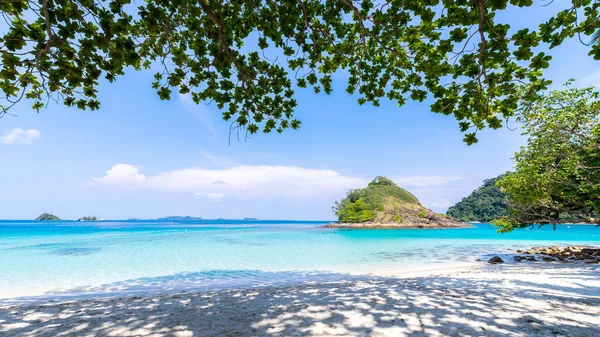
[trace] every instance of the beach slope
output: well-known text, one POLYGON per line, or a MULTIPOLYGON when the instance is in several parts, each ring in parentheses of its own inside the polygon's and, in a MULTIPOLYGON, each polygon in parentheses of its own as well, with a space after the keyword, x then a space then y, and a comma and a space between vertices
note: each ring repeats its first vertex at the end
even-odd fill
POLYGON ((68 303, 52 303, 4 307, 0 307, 0 335, 5 336, 467 336, 600 336, 600 272, 597 265, 522 265, 488 266, 433 276, 405 278, 366 277, 358 281, 315 284, 287 287, 274 287, 201 293, 192 293, 84 301, 68 303))

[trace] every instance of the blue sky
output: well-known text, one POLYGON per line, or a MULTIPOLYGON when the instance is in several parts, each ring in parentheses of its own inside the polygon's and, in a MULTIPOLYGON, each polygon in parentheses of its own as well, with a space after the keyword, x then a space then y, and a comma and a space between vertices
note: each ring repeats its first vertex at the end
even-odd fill
MULTIPOLYGON (((295 114, 303 123, 301 129, 282 134, 254 135, 247 141, 228 140, 228 124, 220 119, 220 112, 212 105, 195 105, 186 98, 176 96, 170 101, 161 101, 150 86, 152 72, 129 72, 112 85, 102 84, 100 90, 101 110, 92 112, 52 104, 38 114, 23 103, 15 110, 17 117, 6 116, 0 120, 0 163, 3 173, 0 177, 0 219, 31 219, 43 212, 51 212, 63 218, 75 218, 91 214, 106 219, 148 218, 172 215, 187 215, 215 218, 257 217, 264 219, 333 219, 332 203, 344 196, 347 189, 363 185, 377 175, 386 175, 417 195, 425 205, 437 211, 442 211, 468 194, 484 180, 511 169, 513 154, 524 141, 519 133, 504 129, 479 132, 479 143, 472 146, 464 145, 455 118, 431 113, 428 102, 411 102, 400 108, 390 102, 384 102, 381 107, 359 106, 355 98, 345 93, 344 74, 336 76, 333 95, 314 94, 308 89, 299 89, 296 93, 299 104, 295 114)), ((600 82, 597 62, 587 55, 587 48, 576 41, 571 41, 552 52, 554 58, 547 73, 558 89, 566 79, 575 78, 580 85, 593 85, 600 82)), ((529 10, 504 14, 515 27, 545 19, 552 8, 537 6, 529 10)))

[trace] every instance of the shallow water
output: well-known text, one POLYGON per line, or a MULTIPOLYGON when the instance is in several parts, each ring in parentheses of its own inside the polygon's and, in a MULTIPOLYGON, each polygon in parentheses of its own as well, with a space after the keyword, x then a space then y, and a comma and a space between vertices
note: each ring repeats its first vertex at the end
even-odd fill
POLYGON ((468 262, 495 254, 505 254, 520 248, 526 248, 535 245, 600 244, 600 230, 593 226, 575 225, 516 231, 508 234, 496 234, 491 225, 478 224, 469 229, 407 230, 362 230, 317 228, 326 222, 260 221, 251 223, 212 221, 183 223, 136 221, 113 221, 86 223, 70 222, 0 221, 0 298, 65 292, 74 294, 115 292, 162 291, 188 289, 212 289, 328 280, 360 273, 372 273, 441 267, 468 262))

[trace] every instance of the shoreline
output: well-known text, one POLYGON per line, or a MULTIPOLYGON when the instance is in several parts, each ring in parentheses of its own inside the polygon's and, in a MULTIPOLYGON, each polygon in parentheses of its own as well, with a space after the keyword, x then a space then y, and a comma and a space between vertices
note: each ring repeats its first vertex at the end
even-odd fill
POLYGON ((473 228, 472 224, 460 222, 461 223, 446 223, 442 224, 438 223, 375 223, 371 222, 353 223, 346 223, 332 222, 330 223, 319 227, 322 228, 329 228, 352 229, 450 229, 473 228))
POLYGON ((451 271, 461 271, 482 266, 483 262, 449 262, 439 266, 407 266, 403 268, 388 268, 371 270, 371 269, 339 271, 319 271, 305 272, 306 275, 314 275, 315 279, 282 281, 264 285, 246 284, 239 284, 228 286, 209 288, 186 286, 185 282, 175 285, 171 284, 149 288, 141 287, 137 289, 119 290, 112 290, 106 285, 82 287, 70 289, 57 289, 49 292, 13 293, 5 293, 0 299, 0 307, 9 305, 32 304, 50 302, 56 303, 86 301, 84 300, 125 298, 142 296, 171 295, 186 293, 253 289, 258 288, 296 286, 318 282, 340 282, 344 280, 351 280, 368 277, 386 277, 405 278, 419 276, 432 276, 451 271))
POLYGON ((107 336, 224 336, 290 336, 294 335, 311 336, 403 336, 462 335, 509 336, 534 335, 596 336, 600 327, 600 266, 545 264, 506 264, 502 265, 484 265, 477 268, 448 271, 435 276, 398 278, 365 276, 354 280, 286 286, 271 286, 254 288, 103 299, 92 299, 69 302, 0 306, 0 333, 4 336, 107 336))

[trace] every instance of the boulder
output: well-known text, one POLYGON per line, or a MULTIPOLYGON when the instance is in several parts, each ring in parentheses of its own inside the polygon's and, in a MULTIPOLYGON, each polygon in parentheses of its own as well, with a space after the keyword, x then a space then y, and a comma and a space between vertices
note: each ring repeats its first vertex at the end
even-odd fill
POLYGON ((504 260, 498 256, 495 256, 493 257, 489 260, 488 261, 489 264, 495 264, 504 263, 504 260))
POLYGON ((530 261, 533 262, 538 260, 534 257, 536 256, 527 256, 526 259, 528 261, 530 261))
POLYGON ((554 258, 549 256, 543 256, 540 258, 544 261, 549 262, 553 262, 558 261, 554 258))

